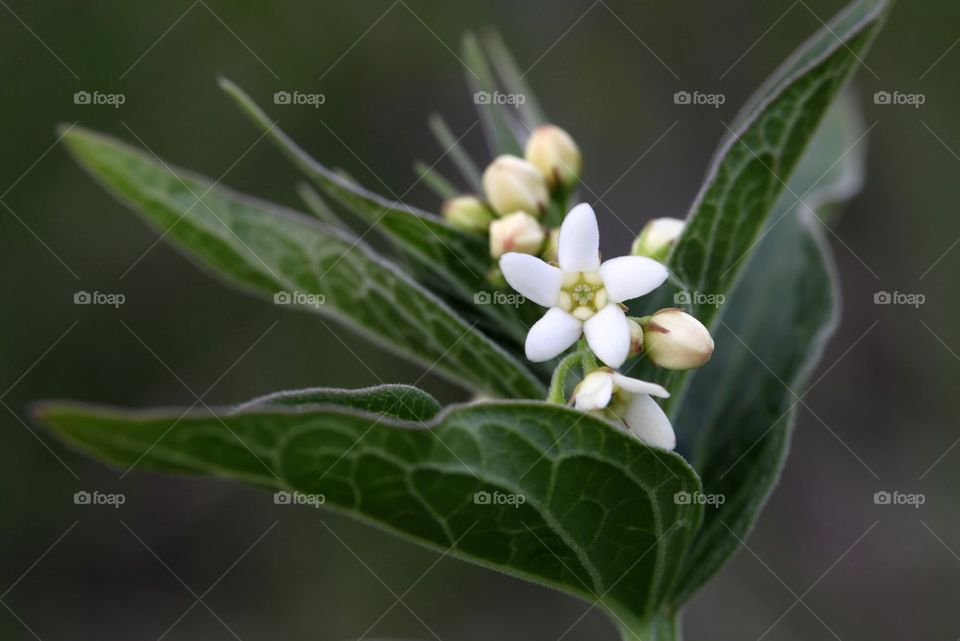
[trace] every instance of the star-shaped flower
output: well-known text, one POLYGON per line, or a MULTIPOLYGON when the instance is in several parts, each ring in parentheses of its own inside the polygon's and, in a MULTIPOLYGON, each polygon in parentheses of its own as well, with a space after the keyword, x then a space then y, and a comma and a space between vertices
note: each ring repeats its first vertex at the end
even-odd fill
POLYGON ((660 286, 667 279, 668 271, 661 263, 646 257, 624 256, 600 262, 598 225, 594 211, 588 204, 579 204, 568 213, 561 226, 558 243, 559 269, 530 254, 508 253, 501 257, 499 264, 503 275, 512 288, 530 300, 549 309, 541 319, 531 327, 526 338, 525 349, 527 358, 535 362, 547 361, 562 353, 584 335, 590 348, 605 365, 616 368, 623 364, 629 353, 631 341, 629 324, 620 303, 645 295, 660 286))
POLYGON ((647 444, 672 451, 676 445, 676 438, 668 417, 651 396, 666 398, 670 396, 669 392, 660 385, 624 376, 607 368, 601 368, 587 375, 574 392, 573 400, 576 408, 583 411, 601 411, 605 417, 621 421, 628 430, 647 444))

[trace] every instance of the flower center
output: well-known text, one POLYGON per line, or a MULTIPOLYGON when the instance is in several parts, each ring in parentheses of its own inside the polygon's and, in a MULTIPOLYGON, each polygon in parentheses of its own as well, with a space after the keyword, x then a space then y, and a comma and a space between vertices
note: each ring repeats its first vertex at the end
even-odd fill
POLYGON ((606 306, 608 301, 608 296, 599 273, 591 270, 591 272, 574 272, 566 273, 562 282, 559 303, 561 308, 567 311, 580 320, 585 321, 606 306))

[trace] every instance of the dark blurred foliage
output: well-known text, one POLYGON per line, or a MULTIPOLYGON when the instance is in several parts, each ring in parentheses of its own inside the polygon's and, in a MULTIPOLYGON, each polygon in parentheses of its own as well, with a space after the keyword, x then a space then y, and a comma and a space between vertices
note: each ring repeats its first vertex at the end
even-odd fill
MULTIPOLYGON (((494 27, 503 33, 554 121, 571 131, 585 151, 586 175, 610 254, 626 251, 631 239, 611 211, 636 232, 648 217, 685 214, 713 151, 743 101, 792 49, 842 6, 837 0, 760 1, 398 2, 68 2, 4 0, 0 15, 3 120, 0 163, 3 331, 0 351, 3 534, 0 541, 0 638, 335 639, 386 637, 454 639, 614 639, 605 617, 584 603, 438 555, 333 514, 273 505, 271 496, 228 484, 109 470, 64 448, 30 422, 26 405, 39 398, 65 397, 132 406, 228 404, 276 389, 323 385, 347 387, 415 380, 422 372, 369 345, 340 325, 284 310, 227 289, 191 264, 86 177, 56 143, 55 125, 76 122, 120 137, 246 192, 295 206, 296 174, 220 93, 215 78, 225 74, 266 104, 278 89, 325 93, 323 107, 269 107, 285 129, 324 162, 345 169, 375 191, 404 193, 415 181, 410 162, 441 157, 424 124, 430 111, 444 112, 459 135, 476 121, 456 50, 465 29, 494 27), (124 293, 121 309, 74 306, 71 297, 79 290, 124 293), (721 108, 677 106, 671 96, 680 89, 725 93, 721 108), (74 491, 124 492, 123 508, 74 506, 74 491), (72 94, 82 90, 125 94, 122 107, 75 105, 72 94)), ((685 621, 688 639, 956 638, 960 631, 954 600, 960 585, 957 485, 957 393, 960 345, 956 276, 960 263, 958 84, 960 5, 931 0, 901 3, 857 78, 870 131, 868 183, 831 234, 845 295, 845 316, 800 411, 793 450, 783 480, 743 553, 692 602, 685 621), (873 505, 877 490, 924 493, 923 507, 873 505), (922 108, 874 105, 878 90, 925 94, 922 108), (873 305, 878 290, 925 294, 921 307, 873 305)), ((464 398, 462 392, 428 374, 422 384, 446 403, 464 398)), ((421 185, 406 198, 430 209, 438 204, 421 185)), ((484 158, 478 128, 467 143, 484 158)))

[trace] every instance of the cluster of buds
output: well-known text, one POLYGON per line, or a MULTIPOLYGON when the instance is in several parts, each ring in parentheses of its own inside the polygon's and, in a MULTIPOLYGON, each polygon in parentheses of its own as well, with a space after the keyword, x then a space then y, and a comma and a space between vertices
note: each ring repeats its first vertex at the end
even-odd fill
POLYGON ((577 182, 582 168, 581 152, 570 135, 555 125, 543 125, 533 130, 525 146, 524 158, 510 155, 499 156, 485 168, 482 179, 484 198, 467 194, 449 200, 444 204, 443 215, 452 225, 470 232, 488 233, 491 257, 496 260, 507 253, 512 252, 549 257, 552 245, 554 256, 558 230, 546 227, 542 221, 554 197, 568 195, 577 182))

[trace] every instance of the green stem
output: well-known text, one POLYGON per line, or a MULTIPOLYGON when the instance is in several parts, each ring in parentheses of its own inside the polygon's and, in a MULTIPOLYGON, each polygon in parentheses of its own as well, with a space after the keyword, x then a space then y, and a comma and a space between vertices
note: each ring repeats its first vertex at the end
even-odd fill
POLYGON ((682 637, 680 626, 680 619, 679 614, 664 613, 643 624, 629 627, 621 623, 620 630, 623 641, 681 641, 682 637))
POLYGON ((567 399, 565 395, 566 383, 567 377, 571 369, 581 363, 581 353, 577 351, 565 357, 558 365, 553 374, 547 398, 547 402, 559 404, 565 404, 567 399))

